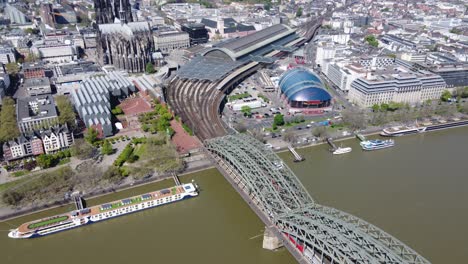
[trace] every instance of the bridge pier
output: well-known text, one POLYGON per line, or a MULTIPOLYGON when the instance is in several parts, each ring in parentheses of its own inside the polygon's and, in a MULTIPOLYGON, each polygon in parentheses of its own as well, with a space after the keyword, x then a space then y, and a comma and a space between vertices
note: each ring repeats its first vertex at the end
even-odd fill
POLYGON ((269 250, 275 250, 284 246, 281 240, 275 234, 270 228, 266 227, 265 228, 263 239, 263 248, 269 250))

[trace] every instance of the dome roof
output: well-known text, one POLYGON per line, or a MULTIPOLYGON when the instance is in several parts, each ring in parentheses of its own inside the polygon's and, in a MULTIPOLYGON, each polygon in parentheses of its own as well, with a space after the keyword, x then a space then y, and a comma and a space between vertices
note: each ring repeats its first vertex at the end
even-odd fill
POLYGON ((279 86, 283 94, 291 101, 308 101, 317 100, 324 101, 331 100, 330 94, 324 89, 324 85, 319 76, 312 72, 304 68, 295 68, 290 70, 283 74, 279 81, 279 86))

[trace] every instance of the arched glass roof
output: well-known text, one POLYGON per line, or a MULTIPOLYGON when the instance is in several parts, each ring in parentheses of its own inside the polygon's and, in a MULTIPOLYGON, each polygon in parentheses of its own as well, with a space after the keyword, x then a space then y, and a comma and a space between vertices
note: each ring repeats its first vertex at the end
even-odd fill
POLYGON ((331 100, 330 94, 324 89, 324 85, 319 76, 312 72, 304 68, 295 68, 290 70, 283 74, 279 81, 279 86, 282 92, 289 100, 298 101, 305 101, 318 100, 322 101, 331 100))

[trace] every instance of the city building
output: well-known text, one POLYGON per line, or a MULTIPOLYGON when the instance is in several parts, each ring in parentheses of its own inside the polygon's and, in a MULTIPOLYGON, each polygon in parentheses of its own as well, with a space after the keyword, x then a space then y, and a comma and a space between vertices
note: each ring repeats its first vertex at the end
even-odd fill
POLYGON ((17 138, 4 143, 2 147, 3 152, 3 156, 5 160, 9 161, 26 157, 34 155, 39 155, 44 153, 41 139, 37 137, 34 133, 31 137, 27 137, 23 135, 17 138))
POLYGON ((23 62, 22 70, 23 76, 25 79, 36 78, 41 78, 45 77, 45 67, 44 63, 40 62, 25 62, 24 64, 23 62))
POLYGON ((54 41, 50 41, 35 43, 31 49, 34 54, 40 58, 43 62, 54 63, 60 63, 69 62, 73 61, 77 59, 77 54, 74 46, 72 43, 62 42, 58 40, 54 41))
POLYGON ((43 78, 26 78, 23 85, 29 95, 29 96, 33 96, 45 94, 49 94, 53 91, 51 91, 51 86, 49 78, 45 77, 41 77, 43 78))
POLYGON ((57 125, 45 130, 40 132, 40 136, 43 144, 43 148, 46 154, 50 154, 69 147, 74 143, 74 139, 73 135, 66 125, 61 126, 57 125))
POLYGON ((7 16, 12 24, 25 24, 29 22, 31 22, 30 21, 24 13, 19 10, 14 6, 8 3, 5 6, 5 7, 4 11, 7 16))
POLYGON ((4 143, 2 146, 4 159, 8 161, 44 154, 50 154, 69 147, 74 143, 74 138, 73 134, 66 125, 56 125, 44 130, 37 130, 30 133, 23 134, 17 138, 4 143))
POLYGON ((80 117, 88 128, 92 127, 98 130, 102 136, 106 137, 113 135, 113 127, 111 121, 111 100, 121 99, 125 98, 130 94, 136 91, 135 89, 135 85, 119 72, 111 72, 105 75, 92 77, 86 79, 80 84, 80 88, 72 91, 72 101, 80 117))
POLYGON ((4 47, 0 47, 0 63, 7 64, 16 62, 16 60, 14 48, 6 46, 2 46, 4 47))
POLYGON ((246 36, 257 31, 254 26, 249 25, 245 25, 236 21, 232 18, 219 18, 215 21, 210 19, 202 18, 201 23, 205 25, 206 29, 208 30, 210 39, 218 35, 222 38, 232 38, 246 36))
POLYGON ((35 130, 46 129, 58 123, 58 116, 53 97, 50 95, 41 95, 39 96, 33 96, 25 98, 18 98, 16 108, 17 121, 18 127, 21 133, 29 133, 35 130))
POLYGON ((57 65, 51 67, 55 81, 54 81, 58 94, 70 94, 73 89, 78 89, 80 85, 81 81, 89 77, 102 73, 101 68, 96 64, 90 61, 79 61, 77 62, 69 63, 57 65))
POLYGON ((155 50, 160 50, 161 52, 166 54, 175 49, 184 49, 190 47, 190 40, 188 32, 181 32, 171 28, 159 28, 154 34, 154 38, 155 50))
POLYGON ((375 104, 379 104, 393 102, 406 103, 413 104, 420 103, 427 100, 438 99, 446 87, 446 82, 440 76, 427 71, 415 72, 386 73, 374 75, 369 72, 366 77, 358 78, 351 84, 351 88, 349 92, 349 100, 363 107, 370 107, 375 104))
POLYGON ((348 92, 350 90, 351 84, 354 80, 360 77, 363 77, 367 74, 365 68, 358 64, 349 64, 345 62, 337 62, 328 64, 327 71, 324 73, 331 82, 344 92, 348 92))
POLYGON ((462 87, 468 86, 468 63, 457 62, 457 63, 430 64, 428 63, 417 63, 414 65, 416 68, 426 70, 441 76, 447 84, 447 88, 451 88, 462 87))
POLYGON ((133 82, 140 93, 141 94, 146 96, 149 95, 153 98, 155 98, 161 102, 164 101, 164 97, 162 87, 161 81, 156 79, 154 76, 145 74, 134 79, 133 82))
POLYGON ((426 53, 425 53, 406 52, 401 54, 401 59, 407 61, 415 63, 424 63, 426 60, 426 53))
POLYGON ((281 77, 278 84, 282 95, 282 98, 287 101, 290 112, 301 112, 305 114, 309 114, 322 112, 330 107, 332 98, 330 94, 325 89, 324 84, 318 75, 304 68, 293 68, 293 69, 286 71, 281 77))
POLYGON ((146 65, 152 61, 151 55, 154 50, 154 42, 151 30, 148 22, 131 22, 127 23, 122 19, 121 23, 107 24, 102 24, 98 25, 98 45, 97 50, 100 63, 104 65, 112 65, 116 68, 130 72, 144 72, 146 65))
POLYGON ((189 35, 190 41, 190 45, 195 45, 200 44, 207 43, 209 38, 208 36, 208 32, 204 24, 198 23, 189 23, 191 24, 186 24, 182 25, 181 30, 188 33, 189 35))

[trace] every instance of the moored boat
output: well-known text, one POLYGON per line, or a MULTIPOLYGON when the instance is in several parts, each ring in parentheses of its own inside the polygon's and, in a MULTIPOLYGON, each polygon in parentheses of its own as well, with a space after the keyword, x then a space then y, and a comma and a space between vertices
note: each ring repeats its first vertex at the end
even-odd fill
POLYGON ((363 150, 368 150, 366 151, 382 149, 392 147, 395 145, 394 140, 390 139, 386 140, 381 140, 375 139, 377 140, 368 140, 360 142, 360 144, 363 150))
POLYGON ((333 151, 332 154, 336 155, 348 153, 352 151, 352 148, 350 147, 339 147, 333 151))
POLYGON ((8 235, 11 238, 32 238, 51 234, 70 229, 124 215, 170 203, 197 196, 198 192, 194 184, 189 183, 173 187, 124 199, 79 210, 76 210, 62 214, 46 218, 25 223, 15 229, 10 231, 8 235))
POLYGON ((389 137, 400 136, 410 134, 421 133, 426 131, 427 127, 423 126, 394 126, 396 127, 384 128, 380 134, 382 136, 389 137))

